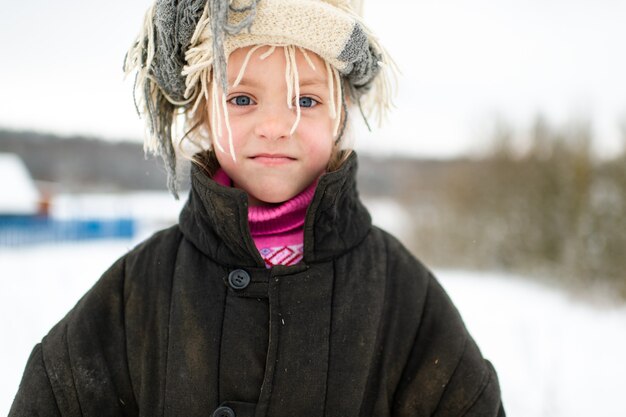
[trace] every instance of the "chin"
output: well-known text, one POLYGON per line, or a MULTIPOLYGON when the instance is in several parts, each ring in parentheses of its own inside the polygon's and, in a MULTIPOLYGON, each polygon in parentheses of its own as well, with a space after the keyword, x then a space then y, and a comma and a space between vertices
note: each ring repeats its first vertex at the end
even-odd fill
POLYGON ((250 196, 261 204, 279 204, 287 201, 297 195, 296 191, 285 190, 277 192, 268 192, 264 190, 260 190, 260 192, 255 192, 254 194, 250 194, 250 196))
POLYGON ((259 203, 264 204, 279 204, 288 201, 291 197, 292 199, 293 195, 267 195, 261 194, 259 197, 253 196, 259 203))

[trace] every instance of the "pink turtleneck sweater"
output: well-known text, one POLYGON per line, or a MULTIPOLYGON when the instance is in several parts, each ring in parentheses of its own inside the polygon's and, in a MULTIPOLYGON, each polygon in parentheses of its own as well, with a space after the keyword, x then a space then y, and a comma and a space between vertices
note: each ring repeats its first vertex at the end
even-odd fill
MULTIPOLYGON (((301 261, 303 257, 303 231, 306 211, 313 197, 317 183, 316 181, 299 194, 284 203, 272 206, 248 206, 248 218, 250 231, 255 244, 261 256, 264 260, 267 268, 277 265, 292 265, 301 261)), ((214 180, 223 186, 232 186, 231 180, 223 170, 219 169, 214 176, 214 180)))

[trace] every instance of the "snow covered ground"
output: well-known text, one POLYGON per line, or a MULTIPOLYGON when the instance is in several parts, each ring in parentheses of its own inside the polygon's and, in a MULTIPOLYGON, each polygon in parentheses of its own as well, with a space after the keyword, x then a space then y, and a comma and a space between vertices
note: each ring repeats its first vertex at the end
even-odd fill
POLYGON ((574 299, 566 294, 519 277, 490 273, 480 273, 461 271, 437 271, 440 279, 461 313, 467 326, 486 357, 490 359, 498 371, 507 414, 516 417, 546 416, 557 417, 600 416, 626 416, 626 403, 622 400, 626 387, 626 305, 602 305, 574 299))
MULTIPOLYGON (((457 306, 484 355, 493 362, 499 374, 507 415, 515 417, 529 417, 626 416, 626 403, 621 399, 626 389, 626 361, 622 358, 626 349, 626 305, 603 306, 597 302, 593 304, 575 299, 555 289, 544 287, 529 280, 504 274, 440 270, 435 272, 457 306)), ((71 243, 18 248, 14 249, 0 248, 0 364, 0 415, 7 414, 21 378, 21 374, 32 347, 76 302, 112 262, 138 243, 134 240, 71 243)), ((371 205, 375 221, 383 211, 386 219, 397 219, 402 217, 391 205, 379 202, 371 205)), ((152 199, 145 199, 152 205, 164 207, 152 199)), ((383 226, 396 229, 394 222, 389 222, 383 226)), ((146 237, 147 229, 140 236, 146 237)))

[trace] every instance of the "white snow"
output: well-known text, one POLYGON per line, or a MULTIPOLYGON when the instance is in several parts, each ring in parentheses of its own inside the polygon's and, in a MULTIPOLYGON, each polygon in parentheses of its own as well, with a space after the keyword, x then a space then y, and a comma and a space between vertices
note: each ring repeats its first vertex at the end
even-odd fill
POLYGON ((462 271, 439 271, 440 279, 463 316, 467 326, 485 356, 491 360, 498 372, 508 416, 626 416, 626 403, 621 399, 626 387, 626 362, 623 358, 626 347, 626 306, 610 303, 604 306, 575 299, 555 289, 548 288, 524 278, 493 273, 481 273, 462 271))
POLYGON ((113 193, 101 193, 61 194, 54 196, 51 204, 50 215, 59 219, 94 218, 132 218, 151 223, 170 223, 176 220, 186 199, 175 200, 173 196, 166 192, 154 191, 141 191, 143 192, 113 193))
POLYGON ((0 153, 0 179, 2 179, 0 187, 0 214, 25 215, 31 215, 37 213, 39 197, 39 192, 35 186, 28 170, 19 156, 7 153, 0 153))
MULTIPOLYGON (((492 361, 498 372, 508 417, 531 417, 626 416, 626 403, 621 399, 626 387, 626 361, 622 358, 626 348, 626 305, 591 303, 575 299, 553 288, 545 287, 525 278, 498 273, 441 270, 435 272, 461 313, 467 326, 486 357, 492 361)), ((14 249, 0 248, 0 333, 4 336, 0 347, 0 415, 7 414, 18 386, 25 363, 32 348, 114 261, 138 242, 134 240, 47 245, 14 249)), ((178 209, 157 196, 138 198, 136 202, 128 203, 127 209, 134 214, 152 212, 158 223, 175 221, 175 213, 178 209)), ((371 202, 374 222, 393 229, 401 229, 396 221, 383 224, 385 217, 395 219, 405 216, 385 201, 371 202)), ((152 230, 146 226, 141 234, 142 239, 152 230)))

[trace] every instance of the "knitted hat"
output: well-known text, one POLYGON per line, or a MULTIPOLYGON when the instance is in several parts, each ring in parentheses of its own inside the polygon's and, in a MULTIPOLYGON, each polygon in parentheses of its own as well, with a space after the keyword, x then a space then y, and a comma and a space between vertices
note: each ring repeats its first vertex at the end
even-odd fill
MULTIPOLYGON (((375 38, 362 22, 357 12, 361 10, 359 1, 342 0, 157 0, 147 13, 142 31, 126 56, 124 67, 127 74, 136 70, 135 96, 138 112, 146 116, 149 135, 145 143, 145 149, 163 157, 168 176, 168 187, 176 196, 176 159, 173 144, 172 124, 181 113, 194 112, 201 100, 220 100, 216 87, 227 93, 226 66, 227 58, 235 49, 252 46, 284 46, 287 64, 287 75, 293 79, 290 88, 298 95, 299 88, 295 68, 295 47, 306 56, 306 50, 314 52, 325 61, 331 78, 336 82, 339 100, 331 110, 336 120, 340 119, 337 107, 343 104, 340 76, 345 82, 352 100, 368 112, 373 111, 381 118, 390 106, 390 88, 389 77, 385 70, 387 64, 393 64, 375 38)), ((219 139, 222 128, 211 122, 212 134, 219 139)), ((228 126, 230 154, 235 158, 230 135, 230 126, 228 126)), ((217 146, 224 151, 218 139, 217 146)), ((298 115, 299 121, 300 111, 297 99, 298 115)))

